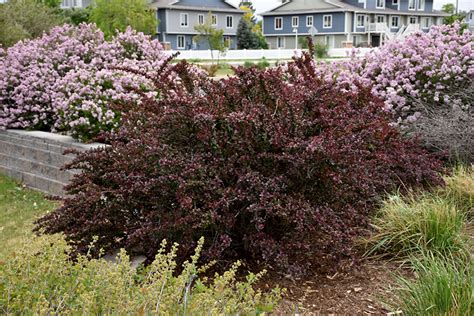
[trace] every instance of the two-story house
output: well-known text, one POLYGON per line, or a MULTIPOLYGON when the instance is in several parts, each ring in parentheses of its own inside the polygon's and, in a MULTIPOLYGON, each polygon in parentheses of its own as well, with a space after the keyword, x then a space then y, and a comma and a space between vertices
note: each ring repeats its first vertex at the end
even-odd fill
POLYGON ((91 0, 62 0, 60 4, 60 8, 62 9, 81 8, 85 8, 93 1, 91 0))
POLYGON ((468 29, 472 32, 474 32, 474 10, 470 10, 465 16, 464 22, 467 24, 468 29))
POLYGON ((208 44, 204 41, 197 43, 193 41, 193 37, 198 34, 195 30, 195 25, 204 24, 210 13, 211 22, 213 26, 224 31, 224 40, 230 41, 230 49, 235 49, 237 45, 237 40, 236 36, 238 23, 245 12, 229 2, 225 0, 156 0, 151 2, 151 7, 155 9, 159 23, 157 31, 158 38, 161 42, 166 43, 174 50, 205 49, 209 49, 208 44))
POLYGON ((302 47, 297 42, 297 36, 316 35, 316 40, 324 43, 330 48, 335 48, 359 46, 379 46, 384 40, 405 36, 410 33, 421 30, 427 32, 433 24, 442 24, 442 18, 448 14, 433 11, 433 0, 285 0, 275 8, 262 14, 263 18, 263 33, 271 48, 291 48, 302 47))

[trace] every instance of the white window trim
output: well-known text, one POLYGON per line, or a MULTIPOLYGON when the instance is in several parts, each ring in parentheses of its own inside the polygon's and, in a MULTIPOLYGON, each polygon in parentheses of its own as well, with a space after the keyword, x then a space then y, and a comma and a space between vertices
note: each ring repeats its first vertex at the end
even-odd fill
POLYGON ((226 18, 226 28, 228 29, 232 29, 234 25, 233 20, 233 16, 231 15, 227 15, 226 18), (231 18, 231 24, 232 24, 229 28, 228 23, 228 18, 231 18))
POLYGON ((385 9, 386 4, 385 1, 386 0, 382 0, 383 2, 383 6, 380 7, 378 6, 377 5, 378 0, 376 0, 376 9, 385 9))
POLYGON ((277 30, 283 30, 283 18, 281 17, 275 17, 274 20, 274 29, 277 30), (281 27, 279 28, 277 28, 277 20, 279 20, 282 22, 280 23, 281 27))
POLYGON ((411 0, 410 0, 408 0, 408 10, 411 11, 415 11, 417 7, 417 2, 416 0, 412 0, 413 1, 414 3, 414 7, 412 8, 410 8, 410 2, 411 0))
POLYGON ((386 19, 385 15, 375 15, 376 24, 377 23, 385 23, 386 19), (378 22, 378 17, 383 17, 383 22, 378 22))
POLYGON ((408 19, 408 24, 418 24, 418 20, 416 16, 409 16, 408 19), (414 18, 415 18, 415 23, 411 23, 411 19, 414 18))
POLYGON ((188 13, 180 13, 180 26, 183 27, 189 27, 189 17, 188 13), (187 24, 183 24, 184 20, 186 23, 187 24), (186 19, 183 18, 186 17, 186 19))
POLYGON ((291 20, 292 24, 292 27, 295 28, 299 27, 299 17, 297 16, 292 16, 291 20), (296 20, 296 24, 292 23, 296 20))
POLYGON ((197 17, 197 24, 199 25, 203 25, 205 22, 205 18, 203 14, 198 14, 197 17), (202 16, 202 23, 200 23, 200 19, 202 16))
POLYGON ((398 5, 400 1, 401 0, 392 0, 392 5, 398 5), (397 3, 394 2, 397 1, 397 3))
POLYGON ((433 23, 432 22, 432 18, 430 17, 422 17, 421 26, 424 29, 429 29, 433 23), (425 26, 425 21, 428 21, 428 26, 425 26))
POLYGON ((217 26, 218 24, 218 16, 216 14, 212 14, 211 17, 211 25, 213 26, 217 26), (215 17, 215 23, 213 23, 214 19, 215 17))
POLYGON ((400 28, 400 16, 391 16, 390 19, 390 28, 400 28), (393 18, 397 18, 397 26, 393 26, 393 18))
POLYGON ((309 27, 314 26, 314 18, 311 14, 310 16, 306 16, 306 27, 309 27), (308 23, 309 19, 311 20, 311 24, 308 23))
POLYGON ((364 14, 357 14, 356 17, 356 28, 365 28, 366 24, 366 22, 367 16, 364 14), (359 25, 359 16, 363 17, 363 25, 359 25))
POLYGON ((323 15, 323 27, 324 29, 328 29, 332 28, 333 23, 332 22, 332 15, 323 15), (328 26, 325 25, 325 21, 326 17, 329 17, 330 25, 328 26))
POLYGON ((422 0, 418 0, 417 7, 418 11, 424 11, 425 9, 426 4, 426 0, 424 0, 422 3, 422 0), (420 4, 423 3, 423 7, 420 8, 420 4))
POLYGON ((186 44, 186 40, 184 35, 178 35, 177 38, 177 49, 185 49, 186 44), (180 38, 184 39, 183 40, 183 46, 179 46, 180 42, 180 38))
POLYGON ((286 47, 286 38, 283 36, 278 36, 276 39, 276 43, 277 49, 285 49, 286 47), (279 38, 282 38, 283 40, 283 46, 281 47, 279 47, 278 43, 279 45, 279 38))

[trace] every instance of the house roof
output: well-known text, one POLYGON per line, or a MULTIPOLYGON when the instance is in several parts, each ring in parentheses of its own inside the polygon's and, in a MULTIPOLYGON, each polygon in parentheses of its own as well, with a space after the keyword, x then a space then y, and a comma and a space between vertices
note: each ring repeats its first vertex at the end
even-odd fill
POLYGON ((223 1, 231 7, 229 8, 220 8, 203 5, 189 6, 191 5, 180 5, 180 0, 156 0, 150 4, 150 8, 161 9, 178 9, 182 10, 201 11, 224 12, 240 13, 244 15, 245 11, 238 8, 238 7, 226 0, 223 1))
POLYGON ((351 5, 340 0, 326 0, 320 1, 328 5, 326 6, 328 7, 316 8, 307 7, 303 9, 300 8, 292 10, 285 10, 285 6, 292 2, 291 0, 283 3, 269 11, 259 14, 262 16, 287 15, 295 14, 299 14, 333 12, 345 12, 366 13, 379 14, 402 15, 406 15, 413 16, 411 15, 422 16, 448 16, 450 15, 440 11, 426 12, 413 11, 409 12, 404 11, 400 11, 388 8, 382 9, 366 9, 352 5, 351 5))

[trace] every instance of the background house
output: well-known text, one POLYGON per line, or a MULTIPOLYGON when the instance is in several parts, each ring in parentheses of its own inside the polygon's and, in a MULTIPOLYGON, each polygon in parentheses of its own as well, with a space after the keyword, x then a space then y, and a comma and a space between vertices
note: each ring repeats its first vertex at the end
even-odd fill
POLYGON ((77 8, 84 8, 88 6, 92 1, 93 0, 62 0, 60 6, 60 8, 64 9, 77 8))
POLYGON ((432 24, 442 24, 442 18, 449 14, 433 11, 433 0, 286 0, 281 4, 272 10, 261 14, 263 18, 263 32, 271 48, 296 48, 296 32, 300 37, 310 35, 310 29, 317 31, 316 40, 324 43, 331 48, 337 48, 355 46, 379 46, 384 40, 396 37, 402 37, 419 30, 428 31, 432 24))
POLYGON ((465 23, 467 24, 468 28, 471 32, 474 32, 474 10, 471 10, 466 14, 465 19, 465 23))
POLYGON ((151 5, 156 11, 157 17, 160 21, 157 32, 159 40, 164 43, 168 43, 172 50, 209 49, 206 42, 194 43, 193 38, 197 33, 193 27, 198 24, 203 24, 211 11, 213 25, 218 29, 224 30, 224 39, 230 41, 230 49, 235 49, 237 45, 236 33, 238 24, 244 13, 236 6, 227 1, 223 0, 154 0, 151 5))

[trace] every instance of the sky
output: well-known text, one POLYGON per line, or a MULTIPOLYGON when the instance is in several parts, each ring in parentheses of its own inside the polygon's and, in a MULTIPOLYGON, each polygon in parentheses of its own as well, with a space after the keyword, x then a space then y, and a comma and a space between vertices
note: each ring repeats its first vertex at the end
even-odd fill
MULTIPOLYGON (((277 6, 282 1, 276 0, 253 0, 254 7, 256 8, 257 13, 265 12, 277 6)), ((462 10, 469 11, 470 9, 474 9, 474 0, 459 0, 459 9, 462 10)), ((451 3, 455 4, 457 2, 454 0, 434 0, 434 5, 435 9, 440 9, 444 3, 451 3)), ((238 0, 232 0, 233 3, 238 4, 241 2, 238 0)))

